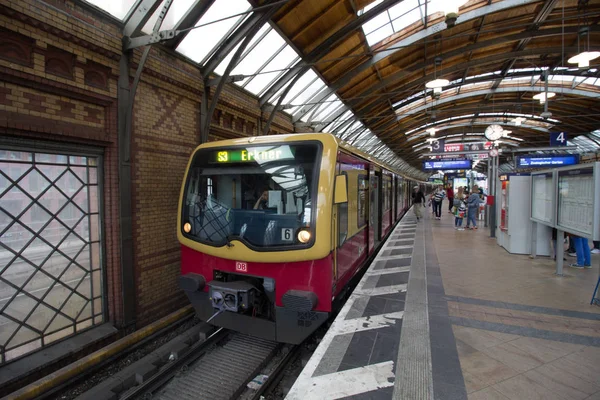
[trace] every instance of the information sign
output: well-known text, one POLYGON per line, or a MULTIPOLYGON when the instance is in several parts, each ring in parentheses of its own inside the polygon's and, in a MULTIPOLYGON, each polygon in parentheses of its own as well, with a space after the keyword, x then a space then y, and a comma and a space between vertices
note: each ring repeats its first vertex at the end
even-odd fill
POLYGON ((541 156, 517 156, 517 168, 527 168, 550 167, 561 167, 566 166, 575 165, 579 163, 579 155, 575 154, 567 154, 569 155, 541 156))
POLYGON ((545 172, 533 173, 531 175, 531 220, 553 227, 555 226, 556 202, 556 191, 555 174, 551 171, 543 171, 545 172))
POLYGON ((445 140, 443 139, 437 139, 439 140, 434 140, 431 144, 432 152, 435 153, 440 153, 444 152, 445 148, 444 150, 445 140))
POLYGON ((562 169, 557 171, 558 175, 558 199, 557 222, 556 227, 567 232, 600 241, 600 162, 583 166, 579 166, 562 169))
POLYGON ((468 169, 472 168, 472 160, 461 159, 463 160, 454 160, 432 161, 423 161, 423 170, 445 170, 468 169))
POLYGON ((550 145, 553 146, 566 146, 567 144, 567 133, 565 132, 551 132, 550 135, 550 145))

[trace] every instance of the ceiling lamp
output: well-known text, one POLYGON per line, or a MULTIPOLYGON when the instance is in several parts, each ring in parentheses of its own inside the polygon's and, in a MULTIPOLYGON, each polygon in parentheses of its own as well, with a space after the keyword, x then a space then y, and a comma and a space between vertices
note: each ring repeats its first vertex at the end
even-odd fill
POLYGON ((568 63, 574 64, 578 64, 578 68, 585 68, 589 67, 590 61, 600 57, 600 51, 584 51, 568 59, 568 63))
POLYGON ((463 5, 467 1, 461 0, 446 0, 443 5, 444 13, 446 18, 445 21, 447 28, 451 28, 455 26, 456 21, 459 15, 459 7, 463 5))
POLYGON ((526 118, 520 117, 516 117, 518 118, 515 118, 511 121, 516 125, 514 126, 519 126, 524 122, 526 122, 526 118))
POLYGON ((433 89, 433 97, 437 99, 438 98, 439 98, 442 92, 442 88, 450 83, 449 80, 445 79, 438 79, 440 78, 432 80, 426 83, 426 88, 433 89))
POLYGON ((539 100, 540 104, 544 104, 546 101, 546 100, 555 96, 555 93, 553 92, 542 92, 533 96, 533 99, 539 100))

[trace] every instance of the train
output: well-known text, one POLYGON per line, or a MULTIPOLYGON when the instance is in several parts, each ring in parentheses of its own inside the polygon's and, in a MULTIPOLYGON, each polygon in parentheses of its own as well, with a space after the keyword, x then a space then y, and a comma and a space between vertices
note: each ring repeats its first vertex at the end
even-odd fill
POLYGON ((210 142, 198 146, 191 154, 181 187, 177 226, 177 233, 181 248, 181 272, 177 283, 186 294, 200 319, 220 327, 279 342, 299 344, 325 322, 347 294, 351 282, 359 276, 397 222, 409 208, 412 189, 416 182, 328 133, 297 133, 284 135, 261 136, 210 142))

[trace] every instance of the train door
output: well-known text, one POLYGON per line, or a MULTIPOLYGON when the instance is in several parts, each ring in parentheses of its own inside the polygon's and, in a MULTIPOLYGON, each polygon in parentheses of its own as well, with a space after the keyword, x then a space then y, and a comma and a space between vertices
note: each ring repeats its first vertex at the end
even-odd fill
POLYGON ((369 231, 370 235, 373 239, 373 246, 377 247, 381 241, 381 209, 380 205, 381 191, 381 172, 379 168, 375 168, 370 171, 370 204, 369 231))

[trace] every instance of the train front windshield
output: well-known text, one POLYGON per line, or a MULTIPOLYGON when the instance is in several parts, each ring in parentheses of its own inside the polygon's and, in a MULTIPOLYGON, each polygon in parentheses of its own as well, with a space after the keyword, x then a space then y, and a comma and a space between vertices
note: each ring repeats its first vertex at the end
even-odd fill
POLYGON ((314 240, 315 224, 316 181, 318 176, 320 147, 318 143, 305 143, 299 144, 285 144, 207 149, 199 150, 195 155, 189 170, 185 190, 181 227, 183 234, 189 238, 209 245, 222 246, 235 239, 259 249, 310 246, 314 240))

